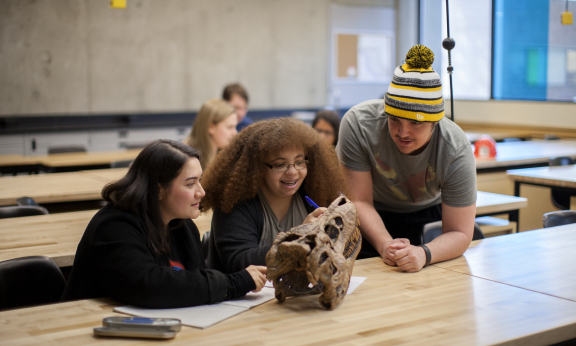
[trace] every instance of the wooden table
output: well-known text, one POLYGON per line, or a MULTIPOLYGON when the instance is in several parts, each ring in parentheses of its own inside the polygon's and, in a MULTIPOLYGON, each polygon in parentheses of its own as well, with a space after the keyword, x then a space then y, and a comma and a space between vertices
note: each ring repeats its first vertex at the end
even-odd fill
POLYGON ((520 168, 528 166, 539 166, 547 165, 550 157, 565 156, 576 158, 576 140, 562 139, 564 140, 539 140, 516 142, 496 143, 497 155, 495 159, 476 159, 476 167, 478 172, 494 170, 503 170, 513 168, 520 168))
POLYGON ((15 205, 18 198, 26 196, 33 198, 38 204, 59 202, 80 201, 97 200, 101 199, 101 193, 104 183, 99 179, 77 172, 71 172, 67 173, 60 173, 17 176, 8 176, 0 177, 0 206, 7 205, 15 205))
POLYGON ((0 155, 0 171, 4 173, 9 173, 23 171, 33 171, 45 170, 52 171, 60 169, 66 169, 70 170, 76 168, 87 169, 90 167, 99 167, 104 166, 109 167, 112 162, 135 159, 142 149, 132 149, 128 150, 70 153, 43 155, 32 155, 28 156, 20 155, 0 155))
POLYGON ((40 157, 39 163, 46 167, 50 167, 54 168, 61 167, 84 166, 110 165, 112 162, 130 160, 134 160, 142 149, 128 149, 130 150, 118 151, 96 152, 73 153, 53 154, 40 157))
MULTIPOLYGON (((46 256, 52 258, 61 267, 67 267, 72 266, 78 244, 89 222, 98 210, 85 211, 4 219, 0 219, 0 261, 27 256, 46 256)), ((200 232, 201 236, 211 228, 212 211, 202 214, 194 221, 200 232)))
POLYGON ((0 261, 27 256, 47 256, 51 258, 61 267, 72 266, 77 247, 89 221, 98 210, 85 211, 35 216, 5 219, 0 219, 0 261))
POLYGON ((128 172, 128 168, 114 168, 116 169, 108 168, 110 169, 90 170, 84 170, 79 172, 94 179, 102 181, 106 183, 113 181, 119 180, 128 172))
POLYGON ((477 191, 476 213, 476 217, 503 214, 509 214, 509 221, 518 222, 519 216, 519 209, 526 208, 528 204, 527 198, 492 193, 477 191))
POLYGON ((576 263, 576 223, 560 226, 486 239, 479 241, 474 241, 462 257, 450 261, 434 264, 434 266, 465 274, 548 295, 576 302, 576 280, 574 276, 574 263, 576 263))
MULTIPOLYGON (((532 345, 551 344, 576 337, 576 302, 571 301, 433 266, 413 274, 400 272, 397 268, 384 265, 379 258, 357 260, 352 274, 368 278, 352 295, 348 295, 334 311, 327 311, 319 306, 318 296, 289 298, 283 305, 273 300, 204 330, 184 326, 170 344, 181 345, 416 345, 491 345, 496 344, 519 345, 532 345)), ((94 299, 0 312, 0 344, 7 345, 49 344, 54 345, 100 345, 158 344, 159 341, 96 337, 92 336, 92 329, 100 325, 104 317, 121 315, 111 311, 118 303, 108 299, 94 299)))
POLYGON ((576 165, 571 165, 567 166, 558 166, 520 169, 507 171, 508 176, 514 181, 514 194, 519 197, 521 184, 525 184, 548 187, 573 195, 570 200, 570 209, 576 210, 576 165))
POLYGON ((522 131, 504 130, 498 130, 490 129, 492 130, 487 130, 483 132, 470 131, 466 130, 464 132, 468 140, 472 143, 478 140, 483 135, 488 135, 492 137, 496 141, 500 141, 504 139, 509 138, 528 139, 532 137, 531 132, 526 130, 522 131))

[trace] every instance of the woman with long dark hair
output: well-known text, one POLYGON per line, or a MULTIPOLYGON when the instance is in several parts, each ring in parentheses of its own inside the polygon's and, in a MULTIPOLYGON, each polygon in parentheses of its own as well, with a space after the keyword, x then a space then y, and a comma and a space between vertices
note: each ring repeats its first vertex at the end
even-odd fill
POLYGON ((199 204, 205 193, 200 183, 202 174, 198 153, 187 145, 171 140, 157 140, 146 147, 137 157, 126 175, 118 181, 109 184, 102 190, 102 196, 109 203, 97 213, 90 222, 79 244, 71 274, 62 299, 69 300, 92 298, 107 296, 124 303, 150 308, 174 308, 213 303, 242 296, 251 291, 259 291, 265 283, 265 267, 251 266, 231 274, 226 274, 206 268, 198 229, 192 220, 199 216, 199 204))

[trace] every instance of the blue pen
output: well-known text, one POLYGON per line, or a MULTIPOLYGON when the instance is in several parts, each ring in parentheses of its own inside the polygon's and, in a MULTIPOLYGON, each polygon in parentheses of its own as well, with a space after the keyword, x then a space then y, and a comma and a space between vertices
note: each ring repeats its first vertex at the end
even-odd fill
POLYGON ((305 196, 305 199, 308 203, 310 205, 316 209, 320 207, 312 200, 307 196, 305 196))

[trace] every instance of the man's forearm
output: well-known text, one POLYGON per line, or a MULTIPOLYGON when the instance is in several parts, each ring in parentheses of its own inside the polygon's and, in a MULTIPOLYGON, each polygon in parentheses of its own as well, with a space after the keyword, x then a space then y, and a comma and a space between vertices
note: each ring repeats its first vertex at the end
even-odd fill
POLYGON ((458 231, 452 231, 450 232, 444 233, 436 238, 431 242, 425 245, 429 248, 432 256, 431 263, 441 262, 461 256, 466 250, 470 244, 470 240, 466 234, 458 231))
POLYGON ((375 209, 370 203, 359 201, 354 201, 360 223, 360 227, 364 240, 369 241, 378 252, 383 256, 384 246, 385 243, 392 240, 392 238, 386 229, 380 216, 375 209))

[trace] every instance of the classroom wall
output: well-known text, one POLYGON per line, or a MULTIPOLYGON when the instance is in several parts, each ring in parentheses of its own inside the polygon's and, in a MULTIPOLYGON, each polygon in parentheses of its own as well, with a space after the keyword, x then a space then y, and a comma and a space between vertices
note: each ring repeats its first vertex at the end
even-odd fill
POLYGON ((193 0, 127 0, 127 9, 111 9, 107 0, 38 0, 34 1, 2 0, 0 6, 0 115, 98 114, 136 112, 167 112, 197 110, 206 99, 220 96, 223 85, 232 81, 240 81, 249 89, 252 109, 317 108, 324 106, 326 94, 328 9, 331 3, 343 5, 396 7, 396 0, 193 0))

